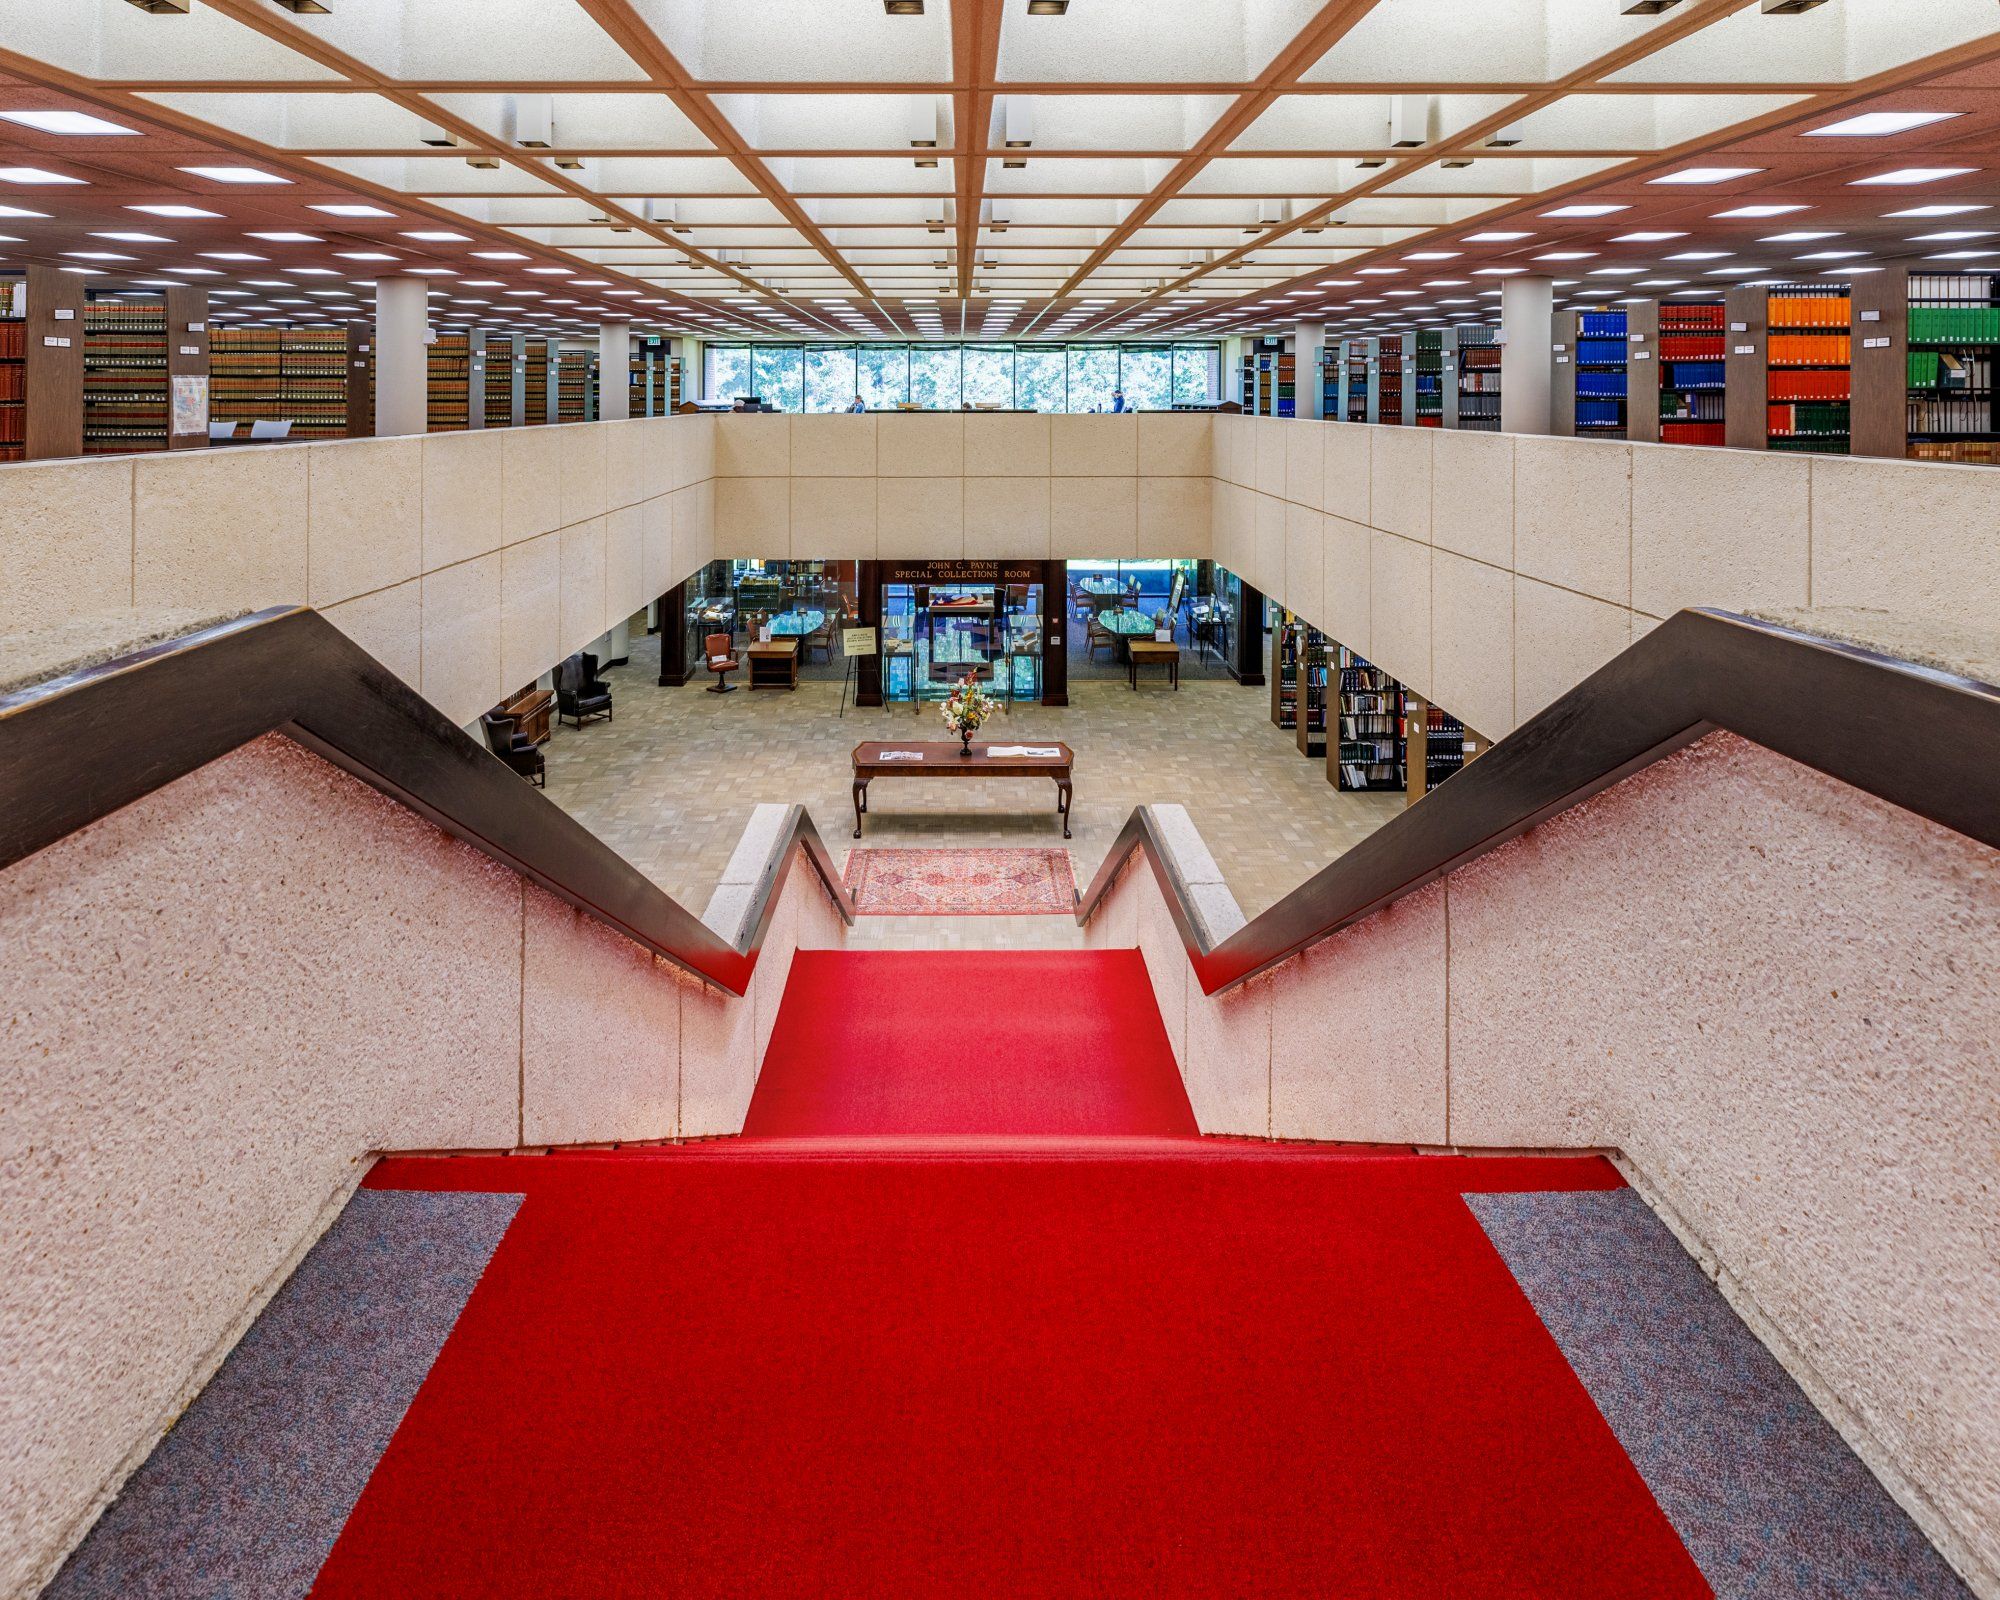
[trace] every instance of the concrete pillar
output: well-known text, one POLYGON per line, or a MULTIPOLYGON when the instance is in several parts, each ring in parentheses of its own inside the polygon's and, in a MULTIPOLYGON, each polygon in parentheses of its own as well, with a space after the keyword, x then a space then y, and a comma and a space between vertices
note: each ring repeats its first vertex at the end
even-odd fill
POLYGON ((1325 329, 1323 323, 1298 324, 1294 331, 1295 416, 1300 419, 1322 420, 1324 415, 1322 362, 1325 344, 1325 329))
POLYGON ((624 420, 630 416, 630 323, 622 321, 609 321, 599 325, 599 419, 604 420, 624 420))
POLYGON ((1506 433, 1547 434, 1552 431, 1551 392, 1552 348, 1552 280, 1545 276, 1527 275, 1505 278, 1502 291, 1502 344, 1501 428, 1506 433))
POLYGON ((414 276, 384 276, 378 280, 374 345, 375 401, 375 433, 379 436, 421 435, 427 432, 428 334, 428 280, 414 276))

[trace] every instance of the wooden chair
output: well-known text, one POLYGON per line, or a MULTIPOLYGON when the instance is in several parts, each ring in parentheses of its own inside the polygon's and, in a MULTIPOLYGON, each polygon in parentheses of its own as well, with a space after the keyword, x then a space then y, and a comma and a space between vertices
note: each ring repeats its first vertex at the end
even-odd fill
POLYGON ((809 663, 814 650, 820 651, 830 665, 834 622, 831 614, 827 614, 821 625, 806 636, 802 644, 802 659, 809 663))
POLYGON ((705 669, 717 674, 717 682, 709 687, 707 692, 722 694, 733 692, 736 686, 728 682, 727 674, 739 670, 741 665, 740 658, 733 652, 733 635, 725 632, 708 634, 704 639, 705 669))
POLYGON ((1086 625, 1086 660, 1093 660, 1096 650, 1103 648, 1110 652, 1112 661, 1116 662, 1120 636, 1112 630, 1105 627, 1097 613, 1092 611, 1086 625))

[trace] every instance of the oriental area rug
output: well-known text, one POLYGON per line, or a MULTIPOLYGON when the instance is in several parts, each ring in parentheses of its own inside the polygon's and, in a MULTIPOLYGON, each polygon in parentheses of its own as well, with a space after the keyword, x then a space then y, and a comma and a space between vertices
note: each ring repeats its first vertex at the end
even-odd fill
POLYGON ((842 875, 860 915, 1074 915, 1077 897, 1072 861, 1068 850, 1037 848, 949 849, 861 849, 850 851, 842 875))

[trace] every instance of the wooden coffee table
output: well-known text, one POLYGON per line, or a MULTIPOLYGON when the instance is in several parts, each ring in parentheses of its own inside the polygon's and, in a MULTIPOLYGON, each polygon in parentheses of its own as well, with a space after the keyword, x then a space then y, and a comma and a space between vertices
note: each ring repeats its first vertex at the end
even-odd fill
POLYGON ((993 755, 994 744, 973 742, 970 756, 964 756, 957 742, 909 741, 864 742, 853 750, 853 793, 856 821, 853 837, 861 837, 869 782, 878 777, 963 778, 1052 778, 1056 784, 1064 839, 1072 838, 1069 825, 1072 796, 1073 753, 1067 745, 1048 741, 1025 740, 1007 742, 1056 749, 1054 758, 993 755), (917 752, 918 759, 884 760, 887 752, 917 752))
POLYGON ((1165 667, 1173 688, 1177 691, 1179 684, 1180 648, 1178 643, 1149 640, 1133 639, 1127 643, 1129 687, 1137 691, 1139 667, 1146 665, 1160 665, 1165 667))

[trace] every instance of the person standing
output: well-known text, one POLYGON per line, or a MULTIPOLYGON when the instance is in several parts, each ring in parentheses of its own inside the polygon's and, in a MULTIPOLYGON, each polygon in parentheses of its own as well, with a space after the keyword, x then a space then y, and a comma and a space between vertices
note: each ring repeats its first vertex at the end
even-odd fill
POLYGON ((854 414, 865 413, 867 408, 861 395, 857 394, 854 398, 852 405, 848 408, 849 413, 854 414))
POLYGON ((1127 410, 1126 400, 1122 388, 1115 388, 1112 392, 1111 405, 1110 409, 1114 413, 1121 413, 1127 410))

